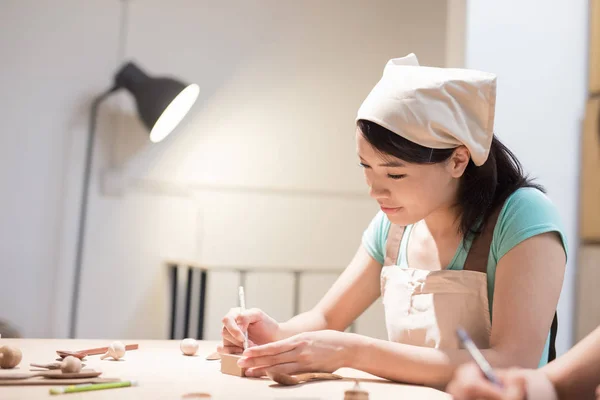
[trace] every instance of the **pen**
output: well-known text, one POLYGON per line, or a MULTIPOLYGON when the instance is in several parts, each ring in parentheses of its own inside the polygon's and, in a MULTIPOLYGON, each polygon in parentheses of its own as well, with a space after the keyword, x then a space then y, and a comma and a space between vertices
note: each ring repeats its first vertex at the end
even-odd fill
MULTIPOLYGON (((246 306, 245 305, 245 297, 244 290, 243 286, 240 286, 238 292, 239 296, 240 308, 240 312, 243 314, 245 311, 246 306)), ((247 349, 248 345, 248 335, 247 328, 244 333, 244 337, 243 350, 247 349)))
POLYGON ((107 389, 118 388, 124 387, 137 386, 137 381, 121 381, 117 382, 113 382, 93 384, 86 384, 74 385, 63 387, 56 387, 50 389, 50 394, 55 395, 70 393, 74 393, 90 391, 107 389))
POLYGON ((500 381, 494 372, 492 368, 483 355, 476 346, 465 330, 461 328, 457 328, 457 334, 460 340, 487 379, 491 382, 500 387, 503 387, 500 381))

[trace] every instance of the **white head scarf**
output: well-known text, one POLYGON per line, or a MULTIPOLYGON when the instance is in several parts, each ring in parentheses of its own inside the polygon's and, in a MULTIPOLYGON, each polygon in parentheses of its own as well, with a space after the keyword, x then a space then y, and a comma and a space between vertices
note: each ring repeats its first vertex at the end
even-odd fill
POLYGON ((469 149, 473 162, 480 167, 487 159, 493 137, 496 91, 496 75, 490 73, 467 69, 426 67, 419 65, 417 57, 412 53, 405 57, 389 60, 383 72, 383 76, 364 101, 357 113, 357 121, 361 119, 373 122, 417 144, 434 149, 448 149, 464 145, 469 149))

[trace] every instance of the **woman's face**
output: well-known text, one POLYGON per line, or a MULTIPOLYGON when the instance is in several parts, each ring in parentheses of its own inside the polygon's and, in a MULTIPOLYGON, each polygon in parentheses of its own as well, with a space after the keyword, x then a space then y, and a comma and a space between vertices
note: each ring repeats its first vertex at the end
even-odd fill
POLYGON ((469 154, 465 147, 459 147, 448 160, 435 164, 411 164, 390 155, 380 153, 365 139, 358 128, 356 132, 357 151, 370 191, 370 196, 378 202, 382 210, 393 224, 404 225, 413 224, 423 219, 440 208, 453 206, 456 201, 459 180, 469 160, 469 154))

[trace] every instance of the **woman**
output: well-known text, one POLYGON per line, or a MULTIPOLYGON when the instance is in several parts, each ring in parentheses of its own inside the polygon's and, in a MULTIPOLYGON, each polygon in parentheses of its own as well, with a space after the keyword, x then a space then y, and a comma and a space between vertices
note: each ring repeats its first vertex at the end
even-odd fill
POLYGON ((564 355, 540 369, 536 370, 516 369, 496 372, 502 381, 503 387, 499 388, 486 381, 477 367, 472 364, 461 366, 457 371, 453 380, 448 386, 448 391, 457 400, 565 400, 569 399, 586 400, 600 399, 600 354, 600 326, 564 355))
POLYGON ((333 371, 341 367, 350 367, 393 380, 439 386, 448 382, 457 366, 469 360, 469 355, 459 345, 454 332, 459 325, 468 331, 493 366, 518 365, 532 368, 548 361, 551 346, 550 329, 561 289, 566 261, 566 245, 556 210, 540 189, 524 177, 518 161, 493 135, 496 76, 474 70, 420 67, 414 54, 389 61, 381 79, 364 101, 358 112, 356 138, 358 155, 371 195, 381 208, 364 233, 362 243, 351 263, 316 307, 283 323, 278 323, 260 310, 249 310, 242 315, 234 308, 223 319, 221 353, 241 353, 246 329, 250 343, 239 362, 249 376, 261 376, 268 372, 333 371), (379 295, 383 296, 389 342, 343 332, 379 295))

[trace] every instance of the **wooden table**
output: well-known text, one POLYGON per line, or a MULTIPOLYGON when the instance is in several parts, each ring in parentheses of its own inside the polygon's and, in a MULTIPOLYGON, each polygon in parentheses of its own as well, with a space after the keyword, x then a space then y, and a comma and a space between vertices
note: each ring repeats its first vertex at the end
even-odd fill
MULTIPOLYGON (((344 377, 344 380, 311 383, 292 387, 282 387, 267 379, 243 378, 225 375, 220 372, 220 361, 206 361, 206 356, 214 351, 217 342, 201 341, 197 356, 190 357, 182 355, 179 349, 179 341, 146 341, 122 340, 124 344, 139 343, 139 350, 128 351, 123 361, 100 360, 100 356, 88 356, 85 362, 89 368, 104 372, 100 377, 139 381, 137 387, 121 388, 54 396, 49 394, 49 389, 59 383, 53 379, 52 385, 44 386, 0 386, 0 400, 52 398, 61 399, 181 399, 183 395, 188 393, 207 392, 211 394, 213 399, 295 399, 299 400, 320 399, 343 399, 345 390, 352 388, 354 384, 352 378, 358 378, 362 388, 370 392, 370 400, 383 399, 401 399, 450 400, 450 396, 440 391, 424 387, 392 383, 359 371, 348 369, 342 369, 336 372, 344 377)), ((0 339, 0 345, 15 345, 23 351, 23 359, 19 366, 21 372, 28 372, 30 362, 44 363, 54 361, 57 356, 55 350, 79 350, 89 348, 109 346, 111 340, 95 340, 22 339, 0 339)))

